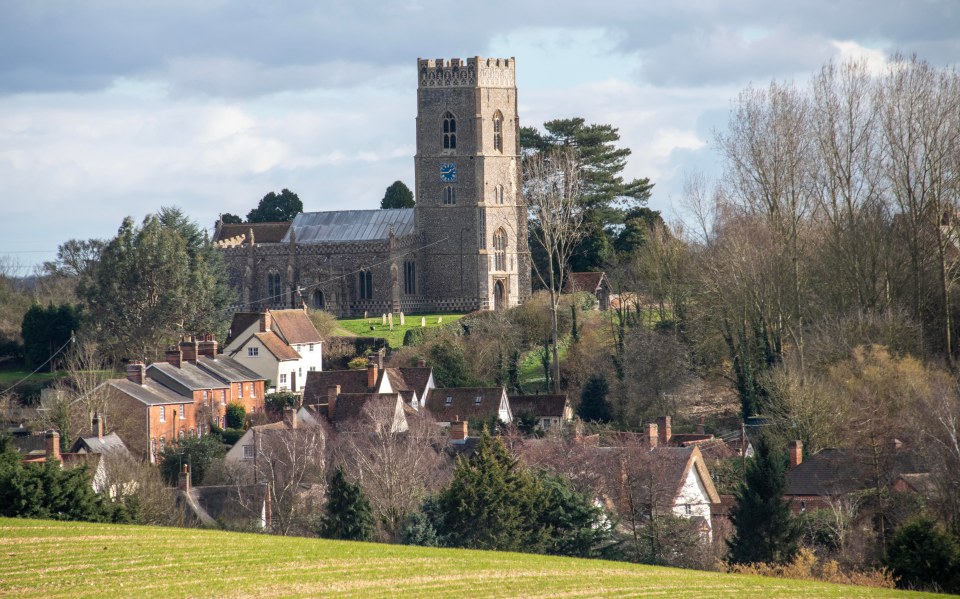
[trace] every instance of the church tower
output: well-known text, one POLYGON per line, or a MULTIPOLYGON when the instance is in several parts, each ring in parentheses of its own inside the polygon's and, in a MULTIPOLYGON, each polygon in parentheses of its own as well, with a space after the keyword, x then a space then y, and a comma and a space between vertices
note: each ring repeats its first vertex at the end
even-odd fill
POLYGON ((519 130, 514 59, 474 58, 418 60, 417 151, 415 161, 416 227, 422 241, 420 266, 422 295, 431 299, 437 310, 490 309, 514 306, 526 300, 530 293, 530 274, 525 211, 521 202, 519 130))

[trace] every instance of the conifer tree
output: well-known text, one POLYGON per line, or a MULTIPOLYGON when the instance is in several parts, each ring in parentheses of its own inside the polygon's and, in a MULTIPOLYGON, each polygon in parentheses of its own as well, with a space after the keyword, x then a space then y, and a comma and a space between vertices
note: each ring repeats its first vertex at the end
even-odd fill
POLYGON ((734 563, 788 563, 798 551, 799 527, 790 512, 789 502, 784 499, 786 484, 785 461, 774 450, 768 437, 765 433, 758 441, 754 458, 748 463, 745 482, 738 489, 736 506, 731 510, 731 519, 735 528, 734 536, 728 542, 730 553, 729 560, 734 563))
POLYGON ((366 498, 359 483, 352 483, 348 481, 342 466, 337 466, 327 489, 326 515, 322 518, 320 533, 324 538, 347 540, 366 541, 371 539, 374 527, 372 514, 369 502, 366 498))
POLYGON ((577 412, 579 417, 584 421, 609 422, 612 418, 612 413, 610 405, 606 398, 609 391, 609 386, 605 378, 602 375, 596 374, 591 376, 584 388, 581 395, 581 400, 577 412))

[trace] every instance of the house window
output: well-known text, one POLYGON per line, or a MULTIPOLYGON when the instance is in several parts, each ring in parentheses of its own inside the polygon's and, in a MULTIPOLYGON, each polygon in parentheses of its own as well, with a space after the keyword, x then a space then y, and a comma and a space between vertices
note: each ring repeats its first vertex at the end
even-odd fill
POLYGON ((254 446, 251 444, 244 444, 243 447, 243 459, 254 459, 254 446))
POLYGON ((181 429, 178 433, 178 436, 180 440, 183 440, 185 437, 185 431, 181 429))
POLYGON ((503 138, 502 134, 503 122, 503 117, 501 112, 497 110, 494 115, 493 120, 494 142, 494 149, 499 152, 503 153, 503 138))
POLYGON ((443 116, 442 120, 443 138, 443 149, 447 150, 456 149, 456 118, 451 112, 447 111, 443 116))
POLYGON ((314 344, 309 344, 308 346, 308 350, 311 352, 315 351, 314 350, 314 344))
POLYGON ((242 383, 238 385, 238 398, 242 399, 243 397, 243 383, 242 383))
POLYGON ((443 191, 443 204, 448 205, 456 205, 456 197, 455 188, 452 186, 446 186, 443 191))
POLYGON ((692 507, 690 504, 685 504, 684 508, 685 510, 685 514, 689 516, 690 514, 691 516, 693 512, 692 507))
POLYGON ((495 188, 494 192, 495 198, 495 203, 500 205, 504 204, 504 190, 502 185, 498 184, 495 188))
POLYGON ((495 262, 494 270, 498 271, 502 271, 506 270, 505 266, 506 262, 506 234, 503 229, 498 229, 495 233, 493 239, 495 262))
POLYGON ((450 396, 448 396, 445 401, 445 406, 449 407, 452 403, 452 397, 450 396))
POLYGON ((185 404, 180 406, 180 410, 179 417, 180 420, 185 420, 186 418, 185 413, 186 409, 186 405, 185 404))
POLYGON ((259 349, 258 347, 248 347, 247 349, 247 353, 248 357, 258 357, 259 349))
POLYGON ((406 261, 404 264, 404 292, 409 295, 416 293, 415 262, 411 261, 406 261))
POLYGON ((309 369, 311 371, 315 371, 316 369, 316 367, 314 366, 310 366, 309 369))
POLYGON ((284 373, 279 375, 281 385, 282 384, 286 384, 287 380, 287 374, 284 373))
POLYGON ((268 300, 271 303, 280 303, 282 299, 281 281, 279 272, 275 271, 271 271, 267 274, 268 300))
POLYGON ((480 405, 482 400, 482 396, 476 396, 475 399, 475 406, 479 406, 480 405))
POLYGON ((203 400, 206 401, 208 400, 208 391, 204 390, 203 393, 203 400))
POLYGON ((361 270, 358 277, 359 285, 359 298, 362 300, 372 299, 372 272, 368 270, 361 270))
POLYGON ((226 393, 225 391, 221 391, 220 394, 220 401, 221 405, 225 405, 226 404, 225 397, 226 393))
POLYGON ((162 423, 166 421, 165 416, 165 406, 159 406, 159 421, 162 423))

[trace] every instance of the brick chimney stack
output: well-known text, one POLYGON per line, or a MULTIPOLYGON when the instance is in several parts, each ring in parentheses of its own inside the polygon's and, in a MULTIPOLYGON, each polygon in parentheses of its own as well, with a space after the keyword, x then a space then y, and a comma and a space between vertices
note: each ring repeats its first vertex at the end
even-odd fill
POLYGON ((384 365, 384 359, 385 349, 377 350, 375 361, 379 369, 383 371, 384 365))
POLYGON ((659 439, 658 432, 658 425, 655 423, 647 423, 645 430, 645 440, 649 450, 657 448, 659 439))
POLYGON ((99 440, 103 440, 103 424, 102 417, 97 413, 95 413, 92 418, 92 432, 96 435, 99 440))
POLYGON ((696 428, 696 433, 699 435, 705 435, 705 416, 701 415, 699 419, 699 422, 696 428))
POLYGON ((142 361, 132 361, 127 365, 126 372, 128 380, 139 385, 143 385, 145 382, 145 373, 146 367, 142 361))
POLYGON ((461 421, 457 415, 450 425, 450 436, 451 442, 459 444, 464 444, 468 436, 468 421, 466 420, 461 421))
POLYGON ((335 415, 337 397, 339 396, 341 388, 340 385, 332 385, 327 387, 328 410, 327 408, 328 418, 332 421, 335 415))
POLYGON ((271 316, 269 311, 265 311, 260 314, 260 332, 267 332, 271 331, 272 321, 271 316))
POLYGON ((60 437, 59 432, 52 430, 46 432, 45 437, 45 452, 47 460, 54 460, 61 461, 60 444, 60 437))
POLYGON ((212 359, 216 358, 218 351, 218 344, 213 334, 208 333, 202 336, 198 346, 198 352, 200 356, 204 356, 212 359))
POLYGON ((177 368, 182 368, 183 355, 179 346, 174 346, 165 351, 166 361, 170 364, 177 368))
POLYGON ((672 436, 671 417, 669 416, 662 416, 657 418, 657 424, 659 433, 659 445, 666 447, 669 445, 672 436))
POLYGON ((198 352, 198 343, 195 336, 191 336, 188 338, 184 337, 180 344, 180 349, 183 361, 187 362, 196 363, 198 352))
POLYGON ((378 366, 376 362, 370 362, 367 367, 367 387, 371 389, 375 388, 378 380, 378 366))
POLYGON ((284 422, 289 428, 294 429, 298 429, 298 421, 297 414, 293 407, 289 406, 285 406, 283 410, 283 418, 284 422))
POLYGON ((180 472, 178 476, 178 489, 186 493, 190 492, 191 484, 191 477, 190 468, 188 464, 183 464, 180 472))
POLYGON ((802 455, 803 445, 801 440, 794 440, 789 443, 789 468, 792 469, 798 467, 802 462, 802 455))

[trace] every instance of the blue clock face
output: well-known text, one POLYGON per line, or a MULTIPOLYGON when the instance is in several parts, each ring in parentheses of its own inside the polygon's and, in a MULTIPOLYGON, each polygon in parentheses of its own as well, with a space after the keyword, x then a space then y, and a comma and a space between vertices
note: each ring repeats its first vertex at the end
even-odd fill
POLYGON ((456 179, 457 170, 456 172, 456 164, 452 163, 444 163, 440 165, 440 177, 443 182, 454 182, 456 179))

